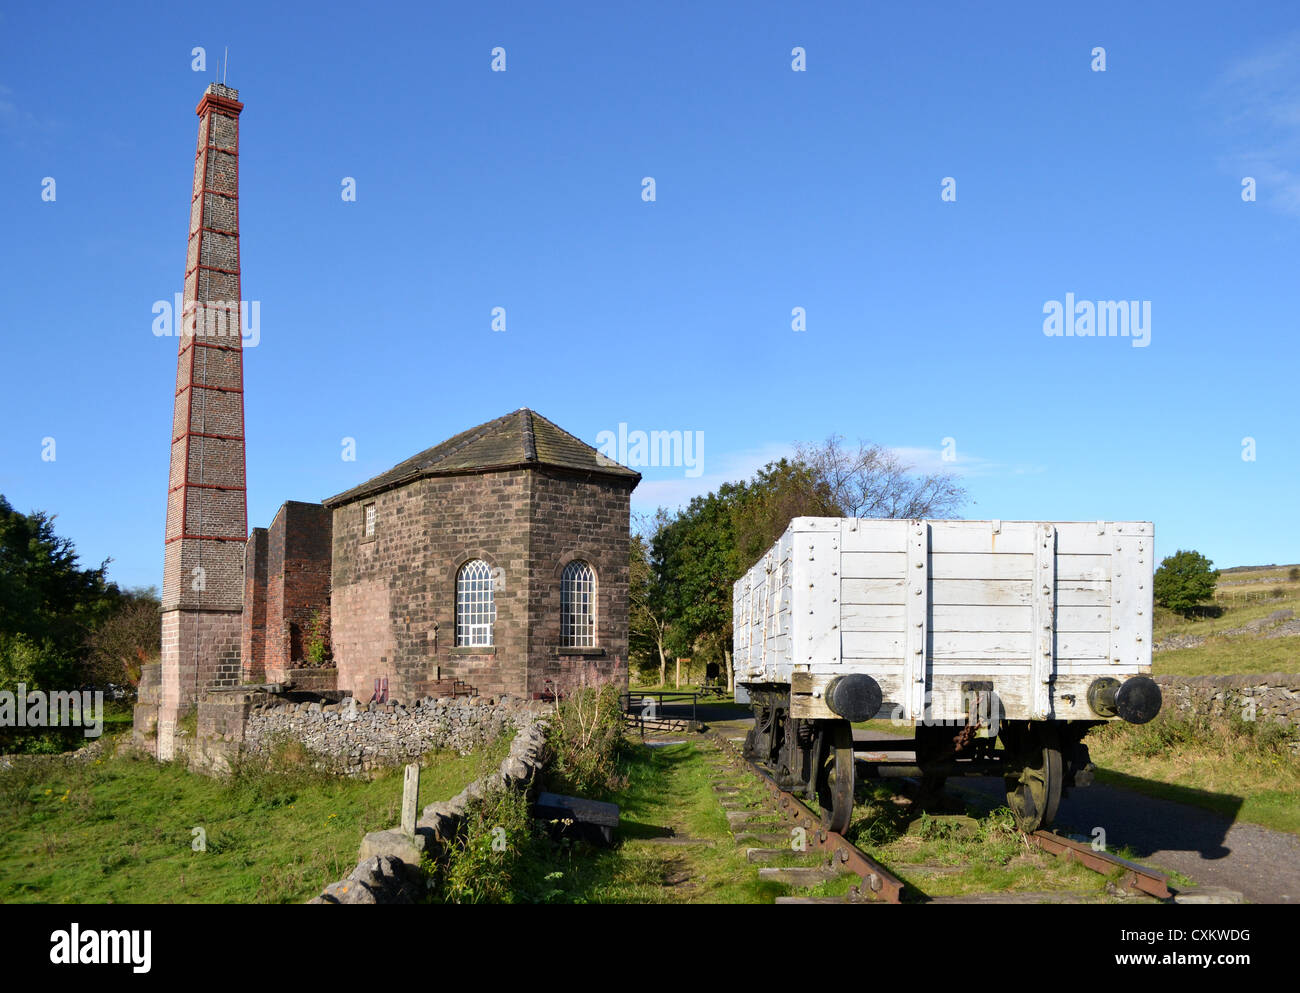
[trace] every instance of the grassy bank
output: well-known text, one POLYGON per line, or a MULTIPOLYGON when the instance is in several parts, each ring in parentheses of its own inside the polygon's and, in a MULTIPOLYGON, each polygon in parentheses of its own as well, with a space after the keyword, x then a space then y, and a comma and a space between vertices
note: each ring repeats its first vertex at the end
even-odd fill
POLYGON ((1093 760, 1100 770, 1098 780, 1213 810, 1239 820, 1300 834, 1300 760, 1286 747, 1287 734, 1276 722, 1248 722, 1235 718, 1192 718, 1163 714, 1149 725, 1135 726, 1115 722, 1093 730, 1087 739, 1093 760))
POLYGON ((1163 607, 1156 607, 1153 618, 1153 640, 1156 645, 1172 637, 1201 637, 1205 643, 1194 647, 1169 649, 1156 652, 1153 658, 1153 670, 1155 674, 1186 675, 1248 674, 1271 672, 1300 672, 1300 634, 1269 639, 1256 633, 1226 633, 1265 619, 1276 611, 1290 610, 1300 617, 1300 583, 1289 579, 1289 566, 1235 571, 1222 575, 1213 604, 1208 604, 1191 617, 1183 617, 1163 607))
MULTIPOLYGON (((366 781, 330 777, 305 767, 300 756, 285 753, 266 766, 247 765, 227 780, 216 780, 143 757, 114 757, 83 763, 22 759, 0 774, 0 902, 152 902, 276 903, 303 901, 352 870, 363 834, 397 824, 402 790, 401 770, 366 781), (206 851, 193 851, 196 827, 206 833, 206 851)), ((451 797, 505 751, 504 741, 465 758, 451 753, 431 753, 422 763, 420 804, 451 797)))

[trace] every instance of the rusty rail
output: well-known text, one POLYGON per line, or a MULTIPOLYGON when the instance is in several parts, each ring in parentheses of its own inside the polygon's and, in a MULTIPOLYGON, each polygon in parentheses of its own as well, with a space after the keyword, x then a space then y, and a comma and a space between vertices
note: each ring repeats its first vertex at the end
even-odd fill
POLYGON ((1103 874, 1107 874, 1117 868, 1123 869, 1122 884, 1129 888, 1160 899, 1170 899, 1172 895, 1167 884, 1167 876, 1153 870, 1108 853, 1094 850, 1089 844, 1076 841, 1044 830, 1040 830, 1024 836, 1032 843, 1042 850, 1070 861, 1076 861, 1091 870, 1103 874))
POLYGON ((794 795, 780 788, 762 767, 744 757, 734 743, 719 735, 719 740, 735 763, 755 774, 776 798, 779 816, 795 823, 806 831, 808 840, 830 854, 832 866, 842 868, 858 876, 861 884, 850 889, 849 902, 864 902, 875 899, 894 904, 900 903, 904 884, 884 867, 839 834, 821 828, 821 817, 794 795))

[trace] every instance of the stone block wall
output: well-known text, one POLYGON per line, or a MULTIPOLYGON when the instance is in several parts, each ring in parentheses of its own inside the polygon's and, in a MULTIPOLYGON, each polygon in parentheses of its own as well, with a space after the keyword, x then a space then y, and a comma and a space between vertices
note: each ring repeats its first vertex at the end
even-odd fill
POLYGON ((134 746, 156 756, 157 750, 157 730, 158 718, 161 701, 161 663, 142 664, 140 681, 137 690, 137 700, 133 710, 133 720, 132 737, 134 746))
POLYGON ((196 738, 189 748, 189 759, 192 766, 203 771, 228 772, 241 752, 244 745, 248 717, 254 700, 265 695, 236 690, 208 694, 198 703, 196 738))
POLYGON ((241 676, 241 612, 167 610, 162 613, 162 655, 157 757, 166 761, 174 757, 174 735, 179 718, 193 708, 205 692, 239 685, 241 676))
POLYGON ((506 694, 529 696, 574 688, 582 681, 627 683, 629 514, 631 481, 541 467, 424 478, 335 508, 333 522, 332 632, 341 688, 369 701, 376 677, 388 677, 390 696, 406 700, 424 695, 438 678, 464 681, 485 697, 506 694), (491 648, 457 647, 455 625, 456 580, 459 569, 472 558, 485 561, 493 573, 496 616, 491 648), (593 651, 560 651, 560 591, 563 568, 576 557, 588 562, 597 575, 597 644, 593 651), (375 504, 375 534, 364 535, 364 507, 375 504))
POLYGON ((559 692, 568 694, 585 682, 590 685, 612 682, 626 690, 627 684, 630 485, 624 480, 582 477, 548 470, 535 471, 530 504, 530 573, 528 694, 559 692), (577 558, 588 563, 596 574, 596 651, 566 650, 561 644, 561 578, 564 568, 577 558))
POLYGON ((296 692, 306 692, 323 693, 337 690, 338 678, 338 670, 334 667, 313 667, 309 668, 294 668, 286 670, 284 674, 284 682, 296 692))
POLYGON ((339 688, 369 701, 375 677, 388 677, 390 697, 407 700, 420 696, 425 683, 442 677, 463 680, 485 695, 526 693, 529 498, 532 473, 523 470, 426 478, 334 509, 332 615, 335 657, 339 670, 339 688), (494 644, 489 650, 458 649, 455 644, 455 592, 457 571, 465 562, 476 558, 485 560, 496 576, 494 644), (374 537, 363 535, 364 507, 373 501, 376 509, 374 537))

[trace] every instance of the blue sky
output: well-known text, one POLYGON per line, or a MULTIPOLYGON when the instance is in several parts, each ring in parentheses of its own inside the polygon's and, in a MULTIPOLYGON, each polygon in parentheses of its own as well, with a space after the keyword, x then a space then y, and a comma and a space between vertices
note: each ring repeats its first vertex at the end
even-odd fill
POLYGON ((1223 566, 1300 560, 1296 286, 1300 243, 1300 14, 1294 4, 1089 4, 1071 13, 1040 4, 592 4, 232 4, 218 27, 206 5, 5 5, 0 16, 0 219, 3 223, 0 490, 20 510, 51 510, 88 564, 112 556, 111 576, 125 585, 160 583, 175 340, 152 335, 153 305, 181 289, 198 100, 229 45, 228 83, 240 90, 243 298, 260 303, 259 343, 244 354, 250 526, 265 526, 284 499, 318 500, 350 487, 463 428, 528 405, 590 442, 617 428, 703 432, 703 474, 647 467, 634 509, 674 504, 832 432, 901 449, 919 466, 960 472, 973 518, 1154 520, 1159 555, 1194 546, 1223 566), (1045 336, 1044 305, 1066 297, 1150 302, 1150 339, 1045 336), (193 47, 206 47, 207 72, 191 71, 193 47), (506 332, 491 330, 492 308, 506 308, 506 332), (356 202, 341 199, 343 176, 356 179, 356 202), (496 46, 506 49, 506 72, 490 71, 496 46), (1256 178, 1257 200, 1242 201, 1244 176, 1256 178), (794 307, 806 309, 807 331, 791 330, 794 307), (806 72, 791 71, 794 47, 806 50, 806 72), (342 438, 356 439, 356 461, 342 460, 342 438), (956 180, 956 201, 941 200, 943 178, 956 180), (56 200, 41 200, 43 178, 56 179, 56 200), (1092 71, 1095 47, 1105 48, 1106 71, 1092 71), (641 199, 645 176, 655 178, 655 201, 641 199))

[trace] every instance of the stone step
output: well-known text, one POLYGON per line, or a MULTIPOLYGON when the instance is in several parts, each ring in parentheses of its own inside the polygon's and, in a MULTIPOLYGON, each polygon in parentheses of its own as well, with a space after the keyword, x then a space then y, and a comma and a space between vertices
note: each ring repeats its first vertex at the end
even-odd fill
POLYGON ((790 835, 777 832, 766 833, 752 832, 745 831, 734 834, 734 841, 739 845, 746 845, 755 843, 772 844, 779 844, 783 842, 788 842, 792 839, 790 835))
POLYGON ((746 847, 745 852, 747 860, 752 863, 761 862, 765 863, 777 859, 788 857, 807 859, 819 857, 823 859, 827 859, 827 854, 816 850, 800 851, 789 848, 766 848, 746 847))
POLYGON ((1006 904, 1010 905, 1031 904, 1061 904, 1094 903, 1099 902, 1098 892, 1048 891, 1046 892, 1002 892, 967 894, 958 896, 934 897, 925 902, 932 904, 982 904, 987 905, 1006 904))
POLYGON ((635 839, 641 843, 669 846, 713 846, 717 843, 711 839, 703 839, 675 836, 668 836, 639 839, 635 839))
POLYGON ((741 835, 755 835, 763 837, 777 837, 777 844, 788 843, 792 836, 787 832, 785 824, 756 820, 754 821, 731 825, 733 838, 737 838, 741 835))
POLYGON ((1241 892, 1218 886, 1202 886, 1175 893, 1173 899, 1176 904, 1243 904, 1243 896, 1241 892))
POLYGON ((818 897, 782 896, 776 898, 774 902, 777 904, 785 904, 789 905, 798 904, 847 904, 846 898, 840 897, 824 896, 818 897))
POLYGON ((795 867, 763 867, 758 870, 760 880, 778 882, 794 886, 811 887, 841 875, 838 871, 826 868, 793 866, 795 867))
POLYGON ((922 864, 908 865, 904 864, 893 867, 903 874, 929 876, 942 876, 959 874, 967 870, 966 866, 957 866, 922 864))

